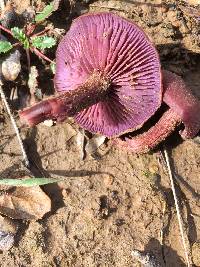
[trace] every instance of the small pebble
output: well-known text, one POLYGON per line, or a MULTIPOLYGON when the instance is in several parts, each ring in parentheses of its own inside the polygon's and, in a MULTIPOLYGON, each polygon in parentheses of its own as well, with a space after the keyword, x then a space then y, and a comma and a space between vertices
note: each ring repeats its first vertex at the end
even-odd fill
POLYGON ((158 172, 159 170, 158 165, 154 164, 151 164, 149 167, 149 171, 153 174, 159 173, 158 172))
POLYGON ((199 242, 195 242, 192 246, 192 254, 193 262, 196 266, 200 266, 200 240, 199 242))
POLYGON ((14 243, 14 235, 10 233, 7 233, 0 231, 0 250, 3 251, 9 250, 13 245, 14 243))
POLYGON ((162 13, 164 13, 168 12, 169 8, 168 8, 167 4, 164 4, 163 2, 161 9, 162 13))
POLYGON ((48 127, 52 127, 54 124, 53 120, 49 119, 51 120, 45 120, 43 123, 44 125, 48 127))
POLYGON ((11 54, 2 62, 1 69, 1 71, 5 80, 12 81, 14 81, 18 76, 21 70, 20 56, 21 56, 20 52, 17 50, 16 49, 13 53, 9 53, 11 54))
POLYGON ((90 154, 91 154, 95 153, 100 146, 105 142, 106 137, 101 135, 95 135, 90 139, 89 139, 85 147, 86 152, 90 154))
POLYGON ((110 175, 105 175, 103 178, 103 179, 105 186, 109 187, 110 186, 113 184, 114 178, 110 175))
POLYGON ((144 267, 162 267, 161 265, 153 254, 149 252, 145 253, 135 249, 131 253, 131 255, 141 263, 142 263, 144 267))
POLYGON ((0 250, 4 251, 8 250, 13 246, 14 242, 14 238, 17 231, 17 226, 14 222, 14 221, 8 218, 6 218, 2 216, 0 216, 0 250))

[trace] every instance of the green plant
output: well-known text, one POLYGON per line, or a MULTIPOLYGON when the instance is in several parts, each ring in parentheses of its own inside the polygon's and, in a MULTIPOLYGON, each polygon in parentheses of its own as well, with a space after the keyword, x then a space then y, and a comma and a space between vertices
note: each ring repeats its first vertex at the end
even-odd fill
POLYGON ((0 40, 0 53, 5 53, 9 51, 14 47, 21 45, 26 51, 26 52, 28 63, 29 69, 30 67, 30 55, 29 51, 36 54, 39 57, 44 59, 52 64, 54 64, 54 62, 45 55, 43 54, 42 50, 53 47, 56 43, 56 40, 52 37, 45 35, 46 32, 49 31, 49 27, 45 27, 42 31, 38 33, 34 33, 38 25, 44 22, 52 13, 57 7, 56 8, 53 2, 52 2, 43 9, 43 11, 36 15, 33 21, 22 28, 16 27, 9 29, 0 24, 0 29, 10 34, 13 38, 17 40, 17 42, 13 44, 10 43, 12 42, 2 40, 1 42, 0 40))
POLYGON ((15 187, 21 186, 26 187, 39 186, 48 184, 55 183, 62 181, 64 179, 58 178, 35 178, 17 179, 11 179, 3 178, 1 179, 0 180, 0 185, 13 186, 17 186, 15 187))

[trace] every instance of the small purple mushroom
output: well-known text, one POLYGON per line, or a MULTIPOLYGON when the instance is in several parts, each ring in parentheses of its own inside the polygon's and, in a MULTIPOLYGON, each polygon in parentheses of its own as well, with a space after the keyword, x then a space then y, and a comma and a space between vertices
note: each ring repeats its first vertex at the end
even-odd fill
POLYGON ((200 109, 200 102, 190 94, 181 79, 176 75, 165 71, 161 73, 159 57, 155 48, 141 28, 133 23, 112 13, 97 13, 84 15, 76 19, 68 32, 64 37, 58 47, 56 55, 56 73, 54 81, 58 96, 41 102, 20 112, 20 116, 29 126, 33 126, 47 119, 62 121, 68 116, 73 116, 79 125, 91 132, 101 134, 111 138, 139 129, 151 118, 160 107, 163 99, 170 108, 155 126, 146 133, 128 141, 124 141, 119 138, 114 140, 118 145, 129 148, 133 151, 142 152, 152 148, 169 135, 178 123, 183 122, 186 127, 182 134, 186 137, 193 137, 200 129, 200 120, 196 114, 200 109), (161 133, 159 128, 163 128, 161 133))

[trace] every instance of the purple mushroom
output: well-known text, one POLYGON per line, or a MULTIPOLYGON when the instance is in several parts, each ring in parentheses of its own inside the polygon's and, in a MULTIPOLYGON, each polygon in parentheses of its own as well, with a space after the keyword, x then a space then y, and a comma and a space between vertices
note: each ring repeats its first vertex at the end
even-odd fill
POLYGON ((188 90, 179 76, 166 71, 161 72, 159 57, 155 48, 142 29, 132 22, 111 13, 98 13, 84 15, 75 20, 70 29, 59 44, 56 55, 56 73, 54 81, 55 87, 58 93, 56 97, 50 98, 20 112, 20 116, 29 126, 33 126, 47 119, 54 119, 62 122, 67 116, 73 116, 79 125, 93 133, 99 133, 110 138, 117 137, 140 128, 151 118, 160 107, 163 100, 169 106, 169 110, 161 117, 160 121, 147 132, 132 139, 124 141, 118 137, 114 142, 119 145, 137 152, 144 152, 153 147, 169 135, 179 123, 184 122, 185 128, 182 134, 185 138, 192 137, 198 133, 200 126, 200 118, 196 115, 200 110, 200 103, 188 90))

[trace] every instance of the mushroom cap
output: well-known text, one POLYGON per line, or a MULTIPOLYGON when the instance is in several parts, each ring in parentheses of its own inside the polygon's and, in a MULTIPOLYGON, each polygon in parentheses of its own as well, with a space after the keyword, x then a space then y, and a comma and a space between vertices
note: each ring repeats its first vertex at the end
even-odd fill
POLYGON ((156 111, 160 107, 162 99, 162 91, 160 63, 158 53, 153 45, 142 29, 133 23, 115 14, 114 13, 99 13, 89 14, 81 16, 74 21, 70 29, 59 44, 56 55, 56 62, 55 87, 58 92, 63 92, 69 90, 74 90, 78 86, 85 82, 93 72, 99 72, 110 80, 111 84, 107 95, 105 99, 78 113, 75 118, 78 124, 91 132, 99 133, 108 137, 113 137, 140 128, 156 111))

